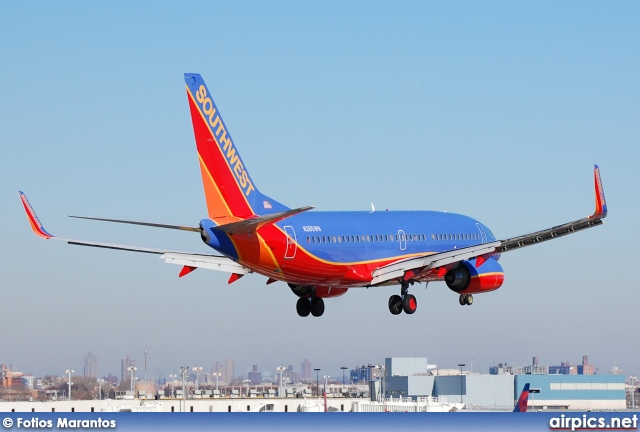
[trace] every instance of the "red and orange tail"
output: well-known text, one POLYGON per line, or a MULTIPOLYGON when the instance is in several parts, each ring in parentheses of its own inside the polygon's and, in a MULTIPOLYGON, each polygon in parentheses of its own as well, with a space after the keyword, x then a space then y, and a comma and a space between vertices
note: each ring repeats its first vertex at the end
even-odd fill
POLYGON ((260 215, 264 215, 289 210, 287 207, 259 192, 244 164, 208 88, 199 74, 186 73, 184 76, 198 154, 209 218, 217 224, 222 225, 260 215))

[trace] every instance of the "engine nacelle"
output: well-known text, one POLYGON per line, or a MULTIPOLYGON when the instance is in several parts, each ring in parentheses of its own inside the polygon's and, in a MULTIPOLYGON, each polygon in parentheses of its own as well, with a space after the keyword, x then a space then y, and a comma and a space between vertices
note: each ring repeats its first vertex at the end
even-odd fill
POLYGON ((463 262, 456 267, 450 270, 445 274, 444 279, 448 287, 453 291, 458 293, 467 289, 470 283, 471 279, 471 273, 465 262, 463 262))
POLYGON ((462 294, 469 294, 487 292, 497 289, 503 284, 504 280, 503 269, 495 258, 490 258, 478 268, 475 267, 475 260, 465 261, 461 262, 458 266, 448 271, 445 275, 444 279, 447 285, 452 291, 462 294))

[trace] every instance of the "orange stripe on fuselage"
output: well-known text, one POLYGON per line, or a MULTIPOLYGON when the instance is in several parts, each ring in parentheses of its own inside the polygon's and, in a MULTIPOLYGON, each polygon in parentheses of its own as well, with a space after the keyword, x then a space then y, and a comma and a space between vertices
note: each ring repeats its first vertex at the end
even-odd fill
MULTIPOLYGON (((203 175, 203 183, 209 180, 205 177, 210 177, 220 192, 221 196, 227 207, 234 216, 242 218, 247 218, 254 214, 243 192, 239 186, 232 170, 209 125, 204 116, 200 111, 188 87, 187 91, 197 149, 201 159, 208 172, 207 176, 203 175)), ((210 205, 207 201, 208 208, 218 205, 215 201, 210 205)), ((216 206, 214 212, 218 210, 216 206)))
POLYGON ((313 284, 350 287, 366 285, 371 279, 372 272, 378 267, 401 259, 406 256, 398 256, 382 259, 354 262, 332 262, 321 259, 310 253, 298 243, 295 258, 291 259, 284 259, 287 235, 281 228, 275 225, 263 226, 259 231, 261 244, 259 249, 250 241, 257 236, 231 236, 241 256, 242 264, 260 273, 269 272, 268 276, 278 280, 301 284, 313 284), (279 272, 273 273, 277 268, 281 268, 279 272))

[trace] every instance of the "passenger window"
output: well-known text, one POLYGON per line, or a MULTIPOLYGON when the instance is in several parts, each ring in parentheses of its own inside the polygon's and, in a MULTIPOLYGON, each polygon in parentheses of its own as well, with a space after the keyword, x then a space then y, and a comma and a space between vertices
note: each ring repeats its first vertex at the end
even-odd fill
POLYGON ((307 235, 307 239, 306 237, 307 240, 307 243, 310 243, 310 239, 307 235))
POLYGON ((333 236, 332 239, 333 243, 337 243, 335 242, 337 241, 335 236, 333 236))

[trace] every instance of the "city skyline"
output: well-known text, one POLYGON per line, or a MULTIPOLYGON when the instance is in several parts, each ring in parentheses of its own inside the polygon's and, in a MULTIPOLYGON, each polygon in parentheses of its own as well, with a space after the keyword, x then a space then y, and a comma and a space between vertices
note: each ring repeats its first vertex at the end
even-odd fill
POLYGON ((121 359, 129 353, 143 377, 143 351, 147 350, 148 376, 167 376, 183 365, 209 365, 235 358, 235 374, 246 374, 254 363, 270 369, 279 365, 299 367, 304 357, 330 375, 341 374, 340 367, 383 361, 386 356, 427 356, 440 366, 467 363, 482 371, 498 362, 528 362, 535 353, 545 364, 588 357, 604 371, 616 366, 640 376, 634 335, 638 329, 635 309, 640 293, 630 275, 640 234, 634 228, 640 205, 634 186, 640 183, 640 86, 637 78, 640 2, 552 2, 317 2, 237 3, 196 1, 189 5, 143 0, 129 3, 0 3, 0 50, 5 61, 0 69, 0 195, 3 212, 0 236, 6 259, 0 261, 1 284, 9 305, 0 316, 0 325, 11 333, 0 360, 36 374, 83 370, 83 356, 90 351, 98 357, 99 374, 123 375, 121 359), (327 302, 324 316, 300 320, 293 307, 297 299, 288 286, 251 273, 228 285, 229 275, 201 269, 179 278, 180 268, 148 255, 88 248, 38 238, 32 233, 17 191, 25 191, 47 231, 62 237, 211 253, 196 233, 67 218, 76 215, 196 226, 207 214, 183 76, 185 72, 202 73, 248 170, 261 191, 293 209, 309 205, 319 210, 435 210, 466 214, 486 224, 497 238, 508 238, 589 215, 593 212, 593 164, 599 164, 610 213, 604 226, 501 256, 505 284, 497 291, 475 296, 473 306, 460 307, 457 295, 440 282, 412 286, 419 307, 415 315, 390 316, 388 297, 400 293, 398 287, 357 288, 327 302))
MULTIPOLYGON (((461 369, 466 373, 495 374, 505 373, 516 374, 538 373, 551 374, 568 374, 629 375, 624 366, 617 365, 595 365, 589 362, 589 355, 585 354, 576 360, 549 359, 541 362, 539 357, 534 355, 528 364, 526 360, 517 362, 501 361, 483 369, 472 370, 474 358, 461 369), (540 371, 536 372, 539 367, 540 371)), ((279 369, 284 363, 273 366, 260 367, 260 362, 249 362, 251 365, 248 370, 237 375, 222 373, 218 381, 228 384, 239 379, 251 378, 252 372, 260 374, 269 373, 271 382, 278 382, 279 369)), ((346 364, 334 370, 319 368, 322 376, 330 374, 332 381, 342 381, 342 367, 346 367, 348 372, 346 378, 353 372, 362 368, 381 366, 385 366, 386 357, 379 362, 363 362, 355 364, 346 364)), ((315 382, 315 375, 305 378, 303 374, 305 362, 309 365, 311 372, 314 372, 314 364, 305 358, 300 364, 299 370, 292 365, 285 366, 284 375, 297 377, 301 380, 293 380, 289 378, 289 382, 315 382)), ((235 367, 235 360, 231 357, 226 357, 225 366, 215 362, 212 366, 202 365, 202 374, 207 376, 200 382, 214 383, 215 379, 210 373, 222 366, 232 371, 235 367)), ((120 360, 121 374, 123 370, 125 375, 120 377, 120 381, 130 380, 130 373, 127 368, 136 364, 136 359, 130 355, 126 355, 120 360)), ((186 366, 191 369, 193 365, 184 364, 168 374, 162 376, 149 373, 149 381, 158 382, 168 379, 170 374, 178 372, 182 366, 186 366)), ((19 371, 25 376, 41 377, 47 375, 64 375, 51 371, 40 374, 35 374, 31 372, 19 371)), ((438 369, 453 370, 459 368, 459 364, 441 365, 437 363, 429 365, 434 366, 438 369)), ((88 358, 97 365, 99 358, 91 352, 84 356, 85 364, 88 358)), ((90 376, 97 378, 99 376, 87 375, 86 369, 82 371, 76 370, 74 376, 90 376)), ((98 375, 102 378, 113 375, 113 371, 98 375)), ((142 376, 136 373, 135 378, 142 380, 142 376)), ((12 365, 8 365, 7 370, 15 370, 12 365)), ((427 356, 416 356, 426 361, 427 356)), ((196 376, 194 371, 191 375, 196 376)))

